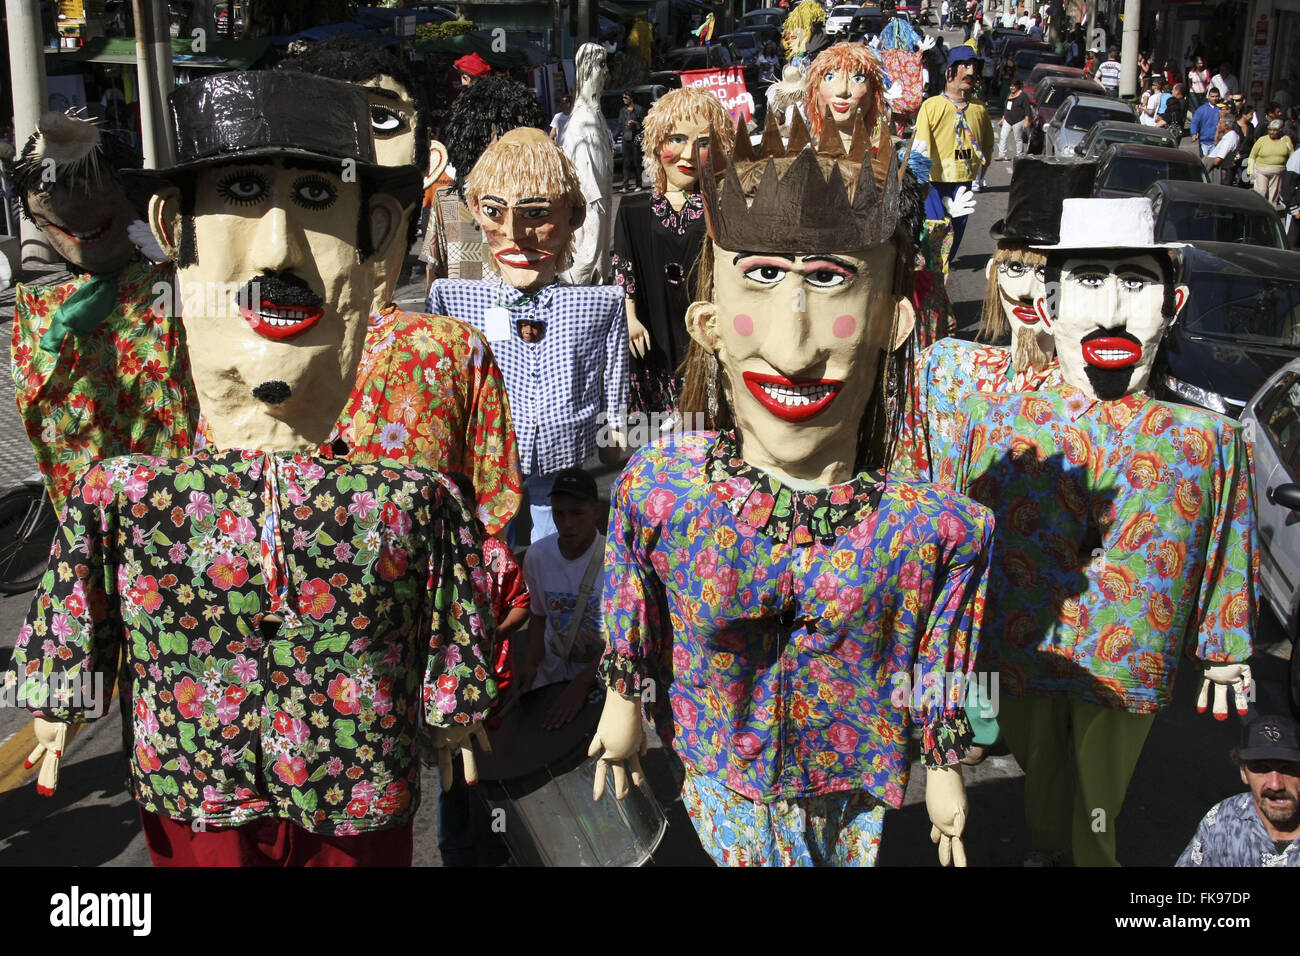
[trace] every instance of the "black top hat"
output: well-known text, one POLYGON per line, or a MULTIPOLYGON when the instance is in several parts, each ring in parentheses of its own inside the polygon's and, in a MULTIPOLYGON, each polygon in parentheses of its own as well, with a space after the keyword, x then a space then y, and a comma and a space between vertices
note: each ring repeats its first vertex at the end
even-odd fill
POLYGON ((1242 730, 1242 740, 1238 756, 1242 760, 1276 760, 1300 762, 1300 726, 1289 717, 1260 715, 1242 730))
POLYGON ((1098 164, 1094 161, 1026 156, 1017 161, 1013 170, 1006 217, 997 221, 989 231, 994 240, 1007 240, 1039 245, 1054 245, 1060 242, 1059 233, 1063 202, 1066 198, 1085 198, 1091 195, 1098 164))
POLYGON ((169 97, 174 124, 175 165, 166 169, 133 171, 133 177, 156 184, 205 167, 251 159, 290 158, 340 167, 346 162, 353 164, 357 175, 377 190, 407 201, 419 193, 420 177, 415 166, 387 167, 375 163, 367 94, 357 85, 303 73, 272 71, 245 71, 220 74, 180 86, 169 97))

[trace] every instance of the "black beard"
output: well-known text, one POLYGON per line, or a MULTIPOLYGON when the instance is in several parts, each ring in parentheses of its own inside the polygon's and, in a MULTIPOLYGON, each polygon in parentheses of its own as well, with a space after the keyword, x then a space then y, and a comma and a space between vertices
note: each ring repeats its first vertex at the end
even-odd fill
MULTIPOLYGON (((1130 392, 1133 375, 1138 365, 1115 369, 1106 369, 1088 364, 1085 359, 1085 371, 1094 392, 1099 400, 1110 401, 1121 398, 1130 392)), ((1081 338, 1081 345, 1095 338, 1121 338, 1131 341, 1141 349, 1141 342, 1136 337, 1122 329, 1099 329, 1081 338)))
POLYGON ((275 405, 281 404, 289 399, 292 393, 290 386, 285 382, 278 380, 271 380, 262 383, 252 389, 253 396, 259 400, 268 404, 275 405))

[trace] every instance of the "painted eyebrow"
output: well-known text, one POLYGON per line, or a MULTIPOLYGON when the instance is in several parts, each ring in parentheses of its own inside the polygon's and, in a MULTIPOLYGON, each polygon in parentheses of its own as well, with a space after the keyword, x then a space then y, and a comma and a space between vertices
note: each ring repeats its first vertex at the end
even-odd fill
POLYGON ((806 263, 812 261, 830 262, 847 270, 858 271, 856 266, 834 255, 810 255, 802 258, 802 261, 806 263))
MULTIPOLYGON (((549 203, 552 201, 547 197, 530 197, 517 200, 514 204, 515 207, 531 204, 549 203)), ((481 197, 481 201, 490 201, 505 206, 511 205, 507 199, 493 195, 486 194, 481 197)))
POLYGON ((394 101, 399 103, 404 103, 404 98, 398 93, 394 91, 379 87, 366 86, 366 89, 368 93, 380 96, 394 101))
POLYGON ((1132 272, 1154 281, 1161 277, 1147 269, 1134 265, 1128 264, 1115 268, 1103 263, 1087 263, 1070 270, 1074 273, 1090 271, 1104 272, 1108 274, 1116 274, 1120 271, 1132 272))
POLYGON ((786 260, 792 263, 796 260, 792 254, 778 253, 750 252, 742 252, 736 254, 733 260, 733 265, 737 264, 743 259, 755 256, 767 256, 786 260))

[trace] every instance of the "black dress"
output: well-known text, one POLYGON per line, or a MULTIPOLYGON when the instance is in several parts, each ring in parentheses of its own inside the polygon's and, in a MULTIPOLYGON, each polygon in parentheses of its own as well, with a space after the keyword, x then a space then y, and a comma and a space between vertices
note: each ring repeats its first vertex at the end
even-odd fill
POLYGON ((650 349, 644 359, 632 358, 631 410, 647 413, 675 410, 680 389, 680 376, 676 373, 685 358, 690 339, 685 326, 685 313, 693 298, 694 267, 707 233, 700 194, 690 193, 682 210, 674 210, 664 194, 653 193, 632 195, 621 200, 615 226, 613 264, 616 283, 624 286, 628 295, 635 300, 638 320, 650 332, 650 349))

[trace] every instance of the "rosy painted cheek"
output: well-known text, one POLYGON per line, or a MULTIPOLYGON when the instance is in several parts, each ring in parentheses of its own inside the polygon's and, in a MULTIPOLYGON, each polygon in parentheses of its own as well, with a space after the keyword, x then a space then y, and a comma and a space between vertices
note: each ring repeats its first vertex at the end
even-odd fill
POLYGON ((754 324, 752 318, 745 314, 737 314, 733 319, 733 327, 738 334, 745 337, 751 336, 754 331, 754 324))
POLYGON ((848 314, 844 314, 834 319, 832 326, 832 332, 835 337, 841 339, 845 339, 850 337, 857 331, 857 321, 855 317, 848 314))
POLYGON ((661 160, 665 165, 673 165, 681 154, 681 150, 674 147, 664 147, 661 153, 661 160))

